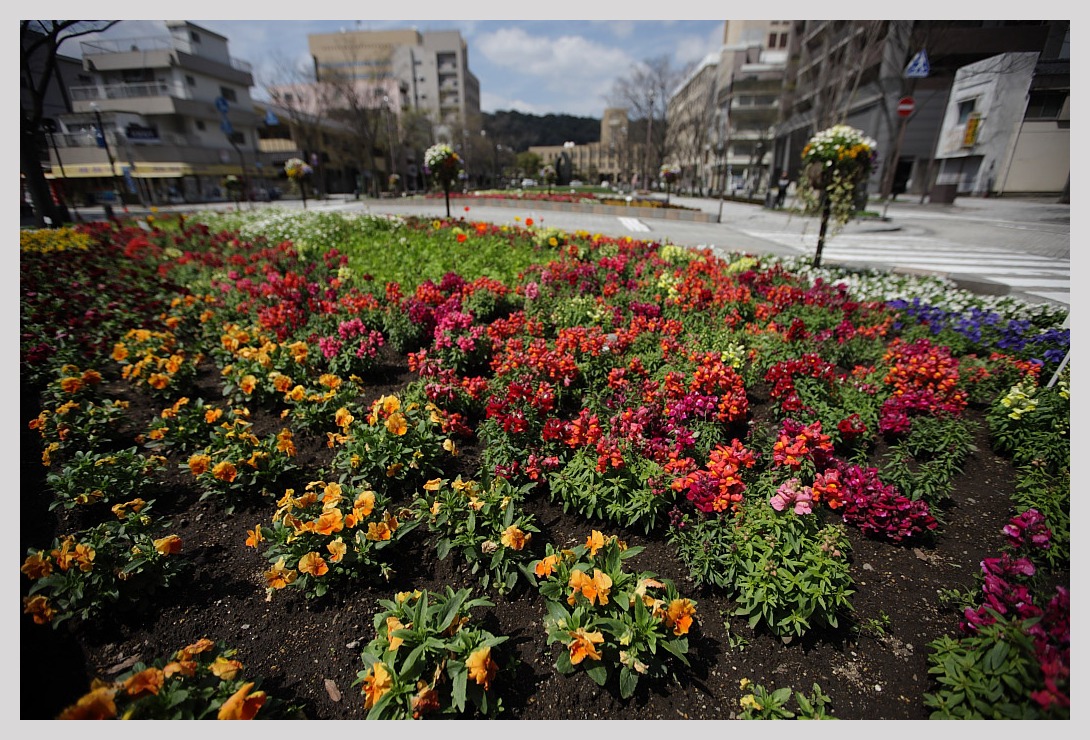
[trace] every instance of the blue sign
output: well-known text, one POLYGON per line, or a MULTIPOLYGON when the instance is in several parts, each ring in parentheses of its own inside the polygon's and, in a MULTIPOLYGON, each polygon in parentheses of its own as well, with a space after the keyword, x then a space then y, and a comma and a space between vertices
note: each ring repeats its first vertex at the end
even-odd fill
POLYGON ((275 126, 279 125, 279 121, 277 117, 271 109, 267 111, 265 119, 265 124, 268 126, 275 126))
POLYGON ((925 49, 921 49, 912 59, 906 68, 904 74, 905 78, 925 78, 929 76, 930 72, 930 67, 928 58, 925 49))
POLYGON ((231 124, 227 118, 223 118, 221 122, 220 128, 226 135, 230 136, 233 132, 233 128, 231 124))
POLYGON ((136 186, 132 174, 132 168, 124 165, 122 169, 123 178, 129 192, 132 193, 136 193, 136 186))
POLYGON ((102 130, 96 127, 94 130, 95 141, 98 148, 106 148, 106 143, 102 130))
POLYGON ((222 96, 216 98, 214 103, 217 110, 222 114, 226 114, 229 110, 229 106, 227 100, 222 96))

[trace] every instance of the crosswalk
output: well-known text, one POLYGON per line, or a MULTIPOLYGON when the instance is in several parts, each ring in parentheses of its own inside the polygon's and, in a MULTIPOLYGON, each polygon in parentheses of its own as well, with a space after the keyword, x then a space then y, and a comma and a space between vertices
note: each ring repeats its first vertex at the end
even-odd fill
MULTIPOLYGON (((947 274, 969 274, 1008 285, 1013 292, 1023 293, 1070 305, 1070 261, 985 247, 953 243, 930 237, 877 233, 841 234, 826 242, 822 254, 822 263, 865 264, 892 269, 896 267, 947 274)), ((747 231, 746 234, 798 249, 802 252, 816 250, 817 235, 783 231, 747 231)))
POLYGON ((618 219, 627 230, 637 232, 649 232, 650 228, 637 218, 625 217, 618 217, 618 219))

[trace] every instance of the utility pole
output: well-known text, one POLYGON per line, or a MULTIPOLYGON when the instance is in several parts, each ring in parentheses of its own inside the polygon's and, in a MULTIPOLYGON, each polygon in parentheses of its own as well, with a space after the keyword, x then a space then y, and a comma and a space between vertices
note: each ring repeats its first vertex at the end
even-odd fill
POLYGON ((650 192, 650 182, 649 178, 651 149, 652 131, 654 112, 654 92, 653 88, 648 88, 648 113, 647 126, 646 145, 644 159, 644 186, 650 192))
MULTIPOLYGON (((105 132, 97 103, 92 101, 90 105, 94 114, 98 131, 102 146, 105 150, 109 163, 111 176, 114 186, 114 191, 117 197, 121 202, 122 207, 125 213, 129 213, 127 207, 123 201, 122 191, 117 178, 114 161, 105 132)), ((112 218, 113 214, 110 205, 106 204, 105 210, 107 218, 112 218)))

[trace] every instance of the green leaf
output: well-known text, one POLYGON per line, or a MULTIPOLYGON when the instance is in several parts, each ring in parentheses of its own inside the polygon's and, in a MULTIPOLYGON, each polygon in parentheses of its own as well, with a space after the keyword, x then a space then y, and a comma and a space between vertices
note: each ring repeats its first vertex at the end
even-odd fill
POLYGON ((638 680, 638 675, 627 666, 623 666, 620 671, 619 676, 619 681, 620 695, 622 699, 628 699, 634 694, 638 680))
POLYGON ((604 686, 608 679, 609 673, 608 669, 604 664, 597 662, 592 666, 588 667, 585 672, 597 685, 604 686))
POLYGON ((468 672, 465 668, 464 664, 459 664, 458 669, 454 671, 452 678, 452 706, 459 712, 464 711, 466 700, 466 692, 468 672))

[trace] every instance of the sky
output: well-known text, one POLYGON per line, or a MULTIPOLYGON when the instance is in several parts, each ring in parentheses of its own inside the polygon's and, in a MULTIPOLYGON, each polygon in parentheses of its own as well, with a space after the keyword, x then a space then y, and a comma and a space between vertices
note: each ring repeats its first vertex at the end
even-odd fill
MULTIPOLYGON (((666 55, 676 69, 698 63, 721 46, 724 20, 464 20, 399 19, 298 20, 226 20, 186 18, 227 38, 230 55, 253 64, 255 80, 252 96, 264 100, 263 87, 291 80, 284 70, 293 65, 310 65, 307 35, 345 30, 384 30, 389 29, 458 30, 467 44, 469 69, 479 79, 482 111, 515 110, 535 115, 556 114, 601 117, 615 80, 628 76, 641 61, 666 55)), ((124 20, 105 34, 112 39, 124 39, 167 34, 162 21, 124 20)), ((442 9, 448 13, 459 7, 471 11, 472 5, 447 4, 442 9)), ((77 45, 61 52, 80 57, 77 45)), ((211 7, 197 5, 195 9, 209 11, 211 7)))

